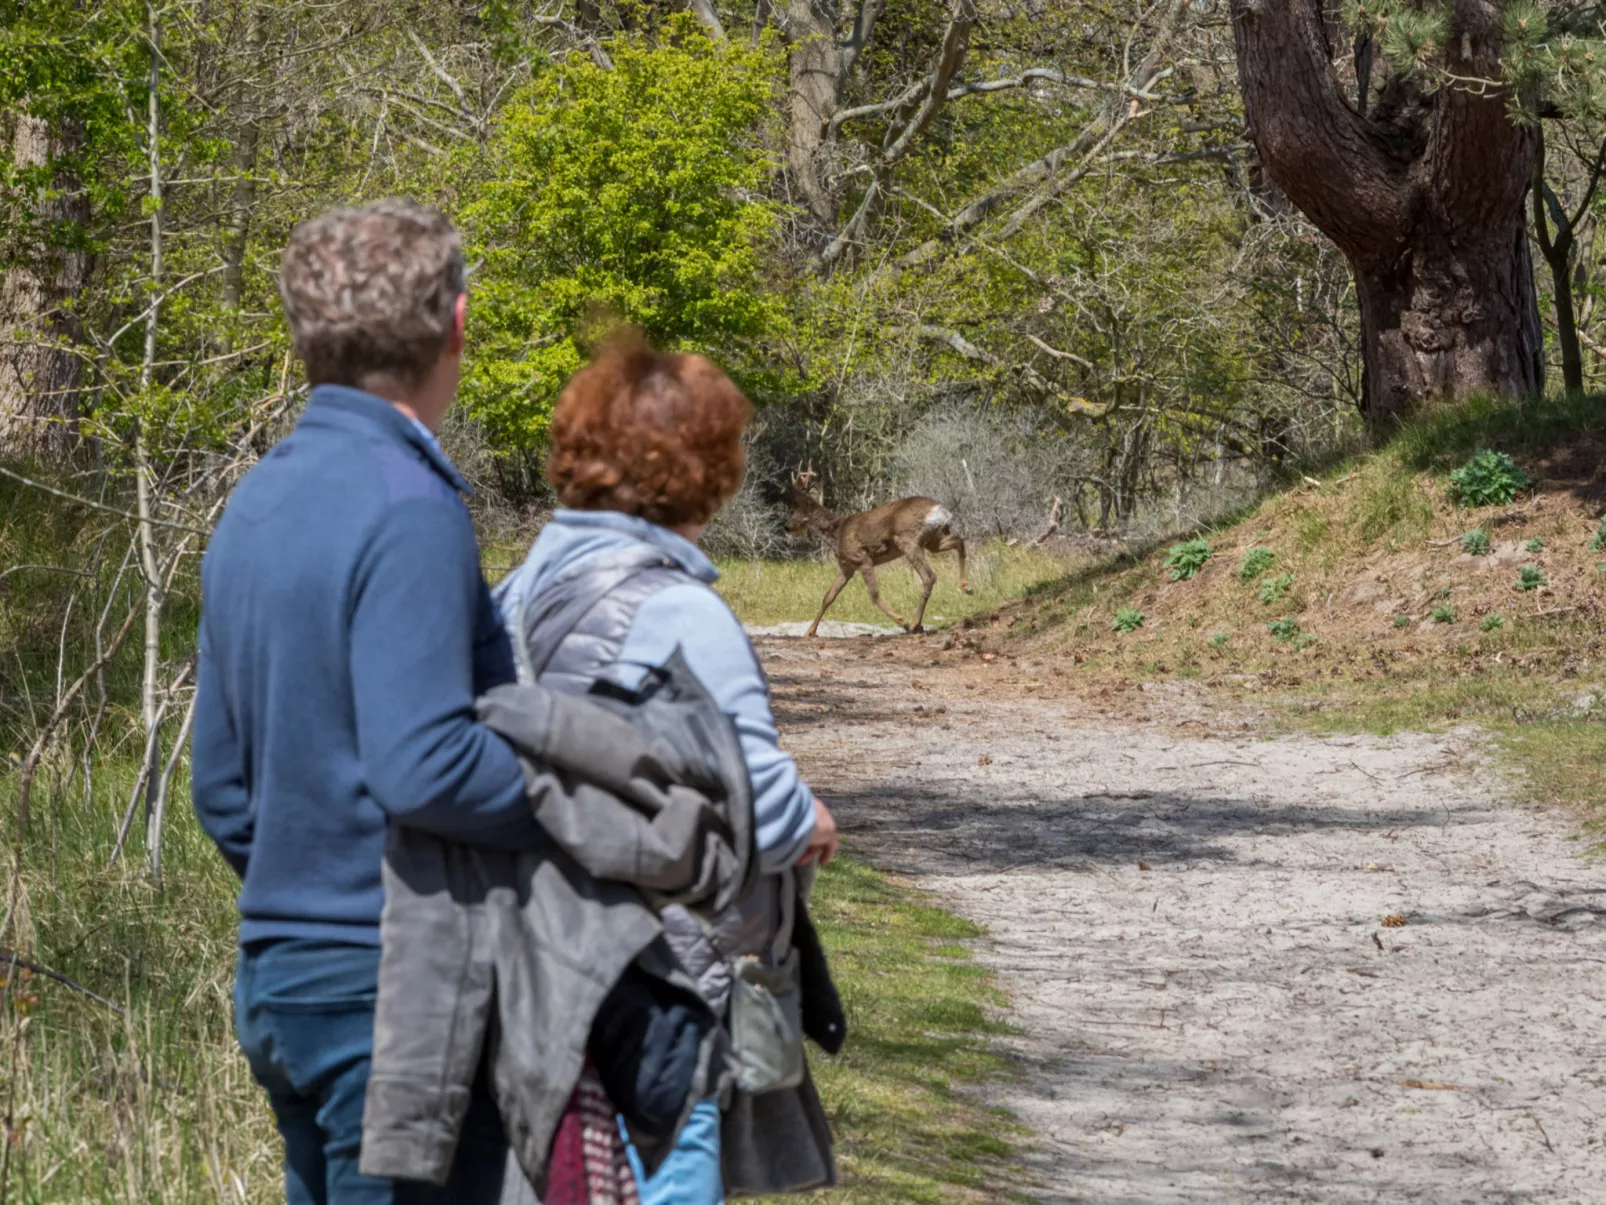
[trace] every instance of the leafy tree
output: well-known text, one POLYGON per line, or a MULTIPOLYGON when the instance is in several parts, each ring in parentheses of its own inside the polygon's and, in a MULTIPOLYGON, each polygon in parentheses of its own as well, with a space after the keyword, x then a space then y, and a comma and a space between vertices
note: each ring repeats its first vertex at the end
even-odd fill
POLYGON ((1385 425, 1426 396, 1488 389, 1524 395, 1540 391, 1543 353, 1524 207, 1540 144, 1524 100, 1553 105, 1591 100, 1598 85, 1582 50, 1569 54, 1562 27, 1572 6, 1461 0, 1357 0, 1342 7, 1301 0, 1279 3, 1232 0, 1240 80, 1251 132, 1268 172, 1298 207, 1343 250, 1356 276, 1365 369, 1363 408, 1373 426, 1385 425))
POLYGON ((687 19, 674 23, 674 36, 656 43, 637 38, 611 46, 611 70, 576 54, 542 72, 508 104, 491 151, 491 180, 463 213, 476 255, 484 258, 473 285, 473 360, 464 383, 468 408, 505 446, 530 448, 540 442, 557 392, 584 359, 588 317, 599 307, 642 326, 659 345, 707 353, 736 370, 756 373, 758 343, 784 324, 781 300, 763 281, 763 251, 774 235, 779 207, 761 193, 770 164, 755 134, 774 101, 775 63, 765 47, 749 49, 707 38, 687 19))

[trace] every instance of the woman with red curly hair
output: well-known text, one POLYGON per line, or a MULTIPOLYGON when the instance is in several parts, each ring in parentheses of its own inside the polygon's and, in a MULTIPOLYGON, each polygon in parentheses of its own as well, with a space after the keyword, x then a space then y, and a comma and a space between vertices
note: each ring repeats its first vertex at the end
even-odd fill
MULTIPOLYGON (((696 545, 709 520, 740 486, 745 470, 744 433, 753 408, 730 378, 703 356, 656 352, 633 330, 626 330, 568 382, 552 419, 548 476, 562 502, 523 563, 497 591, 505 616, 519 616, 555 583, 589 572, 609 587, 582 616, 565 616, 566 633, 536 672, 543 686, 584 693, 601 676, 630 689, 678 653, 734 724, 751 779, 762 879, 749 898, 715 919, 712 933, 682 909, 664 909, 665 935, 716 1011, 722 1014, 732 994, 734 967, 744 957, 777 966, 791 949, 800 867, 805 875, 835 855, 836 825, 780 746, 766 679, 739 621, 711 585, 719 572, 696 545)), ((805 1073, 802 1083, 760 1095, 736 1094, 726 1117, 713 1099, 699 1104, 661 1168, 642 1183, 642 1205, 716 1205, 723 1200, 721 1132, 737 1136, 723 1160, 737 1191, 760 1194, 827 1186, 836 1180, 824 1118, 805 1073), (750 1150, 778 1144, 786 1149, 754 1161, 750 1150)))

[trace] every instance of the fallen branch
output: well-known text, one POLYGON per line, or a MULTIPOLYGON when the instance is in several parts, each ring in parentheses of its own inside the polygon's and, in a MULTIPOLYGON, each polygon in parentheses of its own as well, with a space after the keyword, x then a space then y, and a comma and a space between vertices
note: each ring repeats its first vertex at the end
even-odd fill
POLYGON ((62 974, 50 968, 21 957, 14 952, 0 948, 0 964, 13 968, 22 968, 34 974, 46 977, 121 1015, 127 1015, 121 1006, 62 974))

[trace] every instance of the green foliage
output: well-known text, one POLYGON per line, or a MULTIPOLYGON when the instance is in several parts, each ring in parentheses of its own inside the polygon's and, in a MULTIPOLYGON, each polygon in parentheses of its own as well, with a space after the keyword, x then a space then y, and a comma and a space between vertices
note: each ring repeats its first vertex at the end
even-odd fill
POLYGON ((471 328, 476 353, 463 380, 466 406, 504 447, 538 447, 559 389, 584 360, 608 315, 640 324, 658 345, 709 354, 760 395, 777 387, 775 377, 761 368, 761 341, 784 327, 781 299, 761 282, 763 253, 775 234, 778 208, 763 195, 769 164, 756 133, 775 100, 776 63, 767 49, 712 42, 687 17, 661 42, 619 40, 610 47, 614 70, 604 70, 579 54, 544 69, 508 104, 492 148, 491 178, 463 214, 474 255, 485 259, 474 285, 471 328))
POLYGON ((1432 609, 1431 616, 1434 622, 1440 624, 1450 624, 1456 621, 1456 613, 1454 608, 1447 604, 1439 604, 1432 609))
POLYGON ((1112 630, 1124 633, 1130 633, 1145 625, 1145 616, 1143 612, 1137 609, 1129 607, 1122 607, 1115 612, 1112 623, 1112 630))
POLYGON ((1291 617, 1285 616, 1267 624, 1268 630, 1275 639, 1282 641, 1292 641, 1301 634, 1300 625, 1291 617))
POLYGON ((1396 629, 1402 629, 1411 625, 1412 617, 1408 615, 1401 614, 1394 617, 1393 623, 1396 629))
POLYGON ((1507 504, 1535 484, 1535 479, 1530 476, 1506 453, 1483 449, 1477 452, 1463 465, 1450 473, 1452 500, 1463 507, 1478 507, 1507 504))
POLYGON ((1249 549, 1241 560, 1238 569, 1240 580, 1247 584, 1266 573, 1276 561, 1276 555, 1271 549, 1257 546, 1249 549))
POLYGON ((1218 650, 1226 646, 1230 639, 1230 632, 1222 631, 1212 635, 1208 642, 1209 647, 1213 649, 1218 650))
POLYGON ((1487 633, 1496 631, 1504 627, 1504 620, 1502 615, 1498 613, 1491 613, 1483 618, 1480 624, 1480 630, 1487 633))
POLYGON ((1543 541, 1540 537, 1534 537, 1525 542, 1523 546, 1524 550, 1530 553, 1536 553, 1541 552, 1544 546, 1543 541))
POLYGON ((1467 532, 1461 537, 1460 542, 1463 552, 1473 556, 1484 556, 1489 554, 1491 550, 1491 544, 1487 532, 1481 528, 1476 528, 1467 532))
POLYGON ((1211 545, 1201 538, 1195 538, 1172 546, 1169 550, 1164 565, 1170 571, 1169 576, 1172 581, 1192 579, 1209 559, 1213 551, 1211 545))
POLYGON ((1257 595, 1258 600, 1265 605, 1269 605, 1283 598, 1292 586, 1295 580, 1293 574, 1283 574, 1275 577, 1268 576, 1262 580, 1257 595))
POLYGON ((1530 591, 1544 586, 1548 584, 1541 567, 1536 564, 1530 564, 1519 567, 1516 588, 1520 591, 1530 591))
POLYGON ((1598 527, 1591 539, 1589 546, 1590 551, 1599 553, 1606 550, 1606 518, 1602 518, 1598 527))

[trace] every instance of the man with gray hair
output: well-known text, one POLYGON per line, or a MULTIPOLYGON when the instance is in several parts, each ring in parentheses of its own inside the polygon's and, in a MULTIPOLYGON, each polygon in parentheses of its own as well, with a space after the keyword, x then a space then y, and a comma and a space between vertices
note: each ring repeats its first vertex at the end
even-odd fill
POLYGON ((267 1092, 285 1143, 286 1198, 290 1205, 497 1200, 507 1145, 488 1088, 476 1085, 449 1182, 443 1189, 364 1177, 358 1163, 380 953, 381 869, 387 824, 409 825, 460 842, 513 851, 540 843, 516 754, 473 717, 476 695, 515 676, 513 656, 483 578, 463 480, 433 438, 456 394, 464 340, 464 266, 458 235, 439 213, 408 203, 386 202, 323 216, 296 229, 284 256, 280 293, 312 393, 300 423, 245 478, 230 501, 205 554, 192 765, 194 806, 205 829, 242 880, 235 1002, 237 1033, 255 1076, 267 1092))

